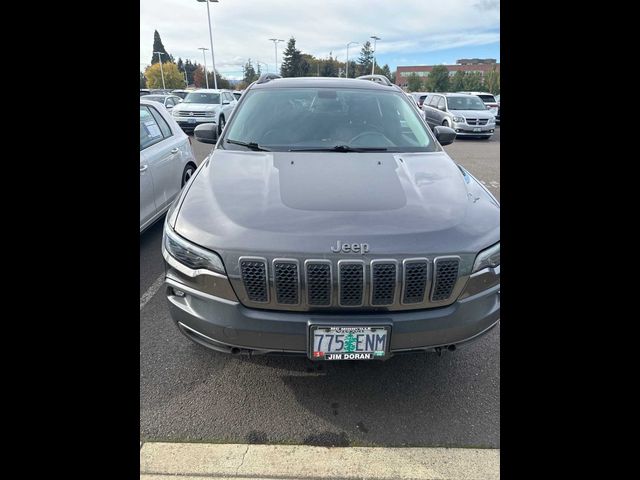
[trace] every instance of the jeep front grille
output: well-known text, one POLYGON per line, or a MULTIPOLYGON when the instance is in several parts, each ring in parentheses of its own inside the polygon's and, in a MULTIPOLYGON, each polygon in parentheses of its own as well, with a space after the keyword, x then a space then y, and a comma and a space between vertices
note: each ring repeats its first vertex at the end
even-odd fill
POLYGON ((359 306, 363 305, 364 286, 364 262, 359 261, 342 260, 338 262, 339 274, 339 292, 340 297, 339 302, 341 306, 359 306))
POLYGON ((327 306, 331 305, 332 289, 331 261, 306 261, 306 268, 307 304, 314 306, 327 306))
POLYGON ((431 301, 439 301, 448 299, 450 297, 458 277, 459 259, 457 258, 437 258, 435 262, 435 278, 433 290, 431 297, 431 301))
POLYGON ((239 257, 239 287, 244 289, 244 294, 239 296, 243 302, 261 308, 292 310, 302 310, 324 308, 384 308, 392 310, 414 309, 441 306, 451 303, 463 288, 466 275, 460 276, 460 256, 445 256, 434 258, 407 258, 401 261, 393 259, 375 259, 367 261, 356 259, 344 259, 338 260, 277 258, 268 260, 260 257, 239 257))
POLYGON ((240 264, 241 272, 243 281, 248 298, 253 302, 266 303, 269 301, 266 267, 266 261, 262 259, 241 259, 240 264))

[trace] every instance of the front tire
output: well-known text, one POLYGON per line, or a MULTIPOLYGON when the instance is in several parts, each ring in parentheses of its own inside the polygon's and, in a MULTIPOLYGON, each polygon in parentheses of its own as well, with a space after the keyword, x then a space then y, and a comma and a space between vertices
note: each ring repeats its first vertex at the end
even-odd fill
POLYGON ((195 171, 197 167, 192 163, 188 163, 183 171, 181 185, 182 188, 186 184, 191 177, 195 171))

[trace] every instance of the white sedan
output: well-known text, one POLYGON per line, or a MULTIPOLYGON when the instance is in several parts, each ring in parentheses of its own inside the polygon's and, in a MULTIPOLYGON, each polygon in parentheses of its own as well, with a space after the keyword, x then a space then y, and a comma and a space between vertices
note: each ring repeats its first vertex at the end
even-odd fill
POLYGON ((144 97, 140 97, 140 229, 141 233, 166 213, 171 204, 178 195, 181 189, 189 180, 197 168, 196 160, 191 147, 191 140, 182 130, 163 105, 153 101, 147 101, 144 97))

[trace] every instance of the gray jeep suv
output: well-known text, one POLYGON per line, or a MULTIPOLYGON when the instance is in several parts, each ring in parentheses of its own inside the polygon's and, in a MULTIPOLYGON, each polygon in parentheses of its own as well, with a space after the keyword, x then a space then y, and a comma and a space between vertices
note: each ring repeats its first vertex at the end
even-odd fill
POLYGON ((500 237, 499 202, 466 170, 453 162, 441 147, 456 138, 453 130, 438 125, 432 133, 408 98, 395 87, 354 79, 318 78, 282 78, 266 74, 245 91, 219 139, 216 125, 204 124, 195 128, 195 139, 216 145, 187 183, 166 217, 162 250, 166 265, 166 291, 170 312, 181 332, 193 341, 217 351, 238 354, 302 354, 314 360, 384 360, 397 353, 450 350, 485 333, 500 321, 500 237))

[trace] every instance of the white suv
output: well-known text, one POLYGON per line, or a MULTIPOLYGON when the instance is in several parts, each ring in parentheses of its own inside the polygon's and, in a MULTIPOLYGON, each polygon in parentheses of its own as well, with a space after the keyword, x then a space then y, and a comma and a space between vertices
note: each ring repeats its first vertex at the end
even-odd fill
POLYGON ((189 93, 180 104, 174 107, 172 113, 173 117, 184 131, 189 132, 193 131, 197 125, 204 123, 215 123, 218 127, 218 133, 221 133, 233 110, 237 102, 231 91, 219 89, 199 89, 199 90, 189 93))

